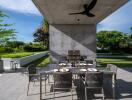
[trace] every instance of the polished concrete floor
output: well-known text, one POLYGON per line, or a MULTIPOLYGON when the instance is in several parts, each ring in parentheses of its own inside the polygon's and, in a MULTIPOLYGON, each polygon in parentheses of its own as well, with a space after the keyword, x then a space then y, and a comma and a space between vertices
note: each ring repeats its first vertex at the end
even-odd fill
MULTIPOLYGON (((10 73, 1 73, 0 76, 0 100, 38 100, 40 99, 39 90, 39 82, 34 83, 36 84, 31 83, 30 86, 29 94, 27 97, 27 90, 28 80, 28 76, 26 75, 24 69, 23 71, 19 71, 10 73)), ((116 98, 119 100, 132 100, 132 68, 118 68, 117 77, 117 87, 116 98)), ((43 100, 52 100, 53 98, 53 93, 49 91, 53 90, 52 89, 52 77, 50 77, 50 84, 47 83, 47 92, 48 93, 44 94, 44 82, 43 85, 43 100)), ((75 95, 73 96, 74 100, 85 100, 84 87, 85 86, 81 85, 81 89, 78 88, 77 87, 73 93, 75 95)), ((56 100, 71 100, 71 92, 56 92, 55 99, 56 100)), ((112 94, 110 87, 110 82, 105 81, 104 83, 104 87, 106 99, 112 99, 111 92, 112 94)), ((79 81, 77 79, 75 82, 74 80, 74 85, 78 86, 79 81)))

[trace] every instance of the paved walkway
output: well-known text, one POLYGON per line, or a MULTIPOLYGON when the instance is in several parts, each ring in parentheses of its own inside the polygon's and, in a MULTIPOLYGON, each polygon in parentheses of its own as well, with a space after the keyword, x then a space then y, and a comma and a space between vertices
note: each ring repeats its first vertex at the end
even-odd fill
MULTIPOLYGON (((6 73, 0 74, 0 100, 39 100, 39 82, 35 83, 35 85, 31 84, 29 94, 29 96, 27 96, 26 91, 27 93, 28 76, 20 72, 16 72, 18 73, 6 73)), ((132 100, 132 68, 123 68, 125 69, 118 68, 117 81, 117 99, 120 100, 132 100)), ((71 100, 70 92, 66 92, 68 93, 57 93, 56 96, 56 100, 71 100)), ((74 100, 85 100, 84 97, 84 90, 80 91, 81 90, 76 90, 78 91, 74 91, 74 100)), ((111 88, 108 86, 109 85, 105 83, 106 97, 107 99, 111 99, 111 91, 107 88, 111 88)), ((53 95, 51 94, 53 93, 49 93, 45 94, 47 95, 43 94, 43 100, 52 100, 53 95)), ((48 91, 50 91, 52 85, 48 85, 48 91)), ((74 83, 78 83, 77 81, 74 83)), ((83 86, 82 87, 83 89, 83 86)))

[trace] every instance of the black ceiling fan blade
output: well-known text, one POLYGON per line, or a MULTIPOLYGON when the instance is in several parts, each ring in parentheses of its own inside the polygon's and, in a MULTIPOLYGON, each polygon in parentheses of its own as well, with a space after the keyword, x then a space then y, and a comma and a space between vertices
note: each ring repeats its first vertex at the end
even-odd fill
POLYGON ((85 14, 89 17, 94 17, 95 15, 91 13, 85 14))
POLYGON ((84 4, 83 6, 85 11, 87 11, 88 4, 84 4))
POLYGON ((90 14, 90 10, 92 10, 95 6, 97 2, 97 0, 92 0, 90 4, 88 5, 89 4, 85 4, 83 5, 84 11, 76 13, 69 13, 69 15, 73 15, 80 14, 85 15, 89 17, 94 17, 95 15, 91 13, 90 14))
POLYGON ((93 9, 95 6, 97 2, 97 0, 92 0, 92 1, 87 7, 88 12, 89 11, 93 9))

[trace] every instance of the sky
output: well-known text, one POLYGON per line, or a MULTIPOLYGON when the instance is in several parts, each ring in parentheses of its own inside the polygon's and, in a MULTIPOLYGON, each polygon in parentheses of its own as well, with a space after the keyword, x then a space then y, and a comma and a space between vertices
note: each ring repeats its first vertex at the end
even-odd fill
POLYGON ((97 31, 105 30, 112 31, 110 30, 115 30, 120 31, 125 33, 129 33, 131 32, 130 27, 132 27, 132 0, 129 0, 129 2, 120 8, 109 16, 99 23, 97 27, 97 31))
POLYGON ((17 37, 16 37, 18 41, 30 42, 33 41, 33 32, 35 32, 35 30, 41 26, 42 20, 43 18, 41 14, 32 2, 31 0, 0 0, 0 11, 2 11, 6 13, 9 17, 4 19, 4 23, 9 23, 13 24, 11 28, 16 29, 16 32, 19 32, 17 33, 16 34, 17 37))
MULTIPOLYGON (((5 18, 4 21, 6 23, 10 23, 14 25, 10 27, 16 29, 16 32, 17 40, 26 42, 30 42, 33 41, 33 33, 36 29, 40 27, 43 19, 43 16, 41 14, 32 2, 31 0, 1 0, 0 3, 0 11, 2 11, 6 13, 9 17, 10 18, 5 18)), ((98 22, 97 28, 97 32, 102 30, 106 30, 110 31, 115 30, 120 31, 125 33, 129 33, 130 31, 130 27, 132 27, 132 8, 132 0, 129 1, 129 2, 112 14, 99 23, 98 22)))

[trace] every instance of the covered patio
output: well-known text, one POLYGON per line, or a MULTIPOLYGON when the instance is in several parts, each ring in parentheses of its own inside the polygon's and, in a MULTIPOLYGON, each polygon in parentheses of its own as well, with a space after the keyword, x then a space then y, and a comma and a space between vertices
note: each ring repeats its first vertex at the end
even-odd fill
POLYGON ((44 19, 48 21, 49 25, 49 41, 50 45, 49 45, 51 56, 50 55, 51 61, 51 63, 55 63, 61 61, 59 60, 63 60, 63 56, 66 56, 69 49, 70 50, 80 50, 80 54, 83 56, 86 56, 92 59, 96 59, 96 25, 101 21, 118 9, 128 2, 128 0, 108 0, 110 1, 102 0, 58 0, 54 0, 54 2, 51 0, 32 0, 40 12, 41 12, 44 17, 44 19), (87 10, 84 8, 88 8, 88 12, 93 14, 95 16, 89 16, 85 14, 70 14, 72 13, 76 13, 81 12, 87 10), (87 7, 84 6, 86 5, 87 7))
MULTIPOLYGON (((33 77, 33 74, 36 74, 36 66, 32 66, 28 67, 28 72, 26 68, 23 68, 14 72, 9 73, 5 73, 0 74, 0 98, 3 100, 47 100, 51 99, 62 100, 70 100, 73 95, 74 100, 86 100, 86 96, 87 97, 94 99, 97 91, 90 91, 87 95, 86 91, 88 86, 87 84, 92 84, 99 85, 98 87, 105 91, 101 94, 99 96, 103 94, 105 97, 105 99, 131 99, 132 97, 132 68, 120 68, 116 67, 118 72, 111 71, 109 67, 104 69, 105 71, 100 70, 97 64, 96 59, 96 25, 106 17, 112 13, 125 4, 129 0, 108 0, 110 1, 103 0, 68 0, 70 1, 62 0, 54 0, 54 2, 51 0, 32 0, 39 9, 44 16, 44 17, 49 23, 49 32, 50 40, 49 38, 50 46, 50 64, 42 68, 38 69, 39 80, 38 82, 34 82, 29 83, 33 77), (70 92, 62 92, 56 93, 55 98, 54 95, 55 79, 54 75, 59 72, 64 73, 70 73, 70 77, 66 78, 60 78, 59 84, 62 83, 67 86, 67 81, 63 80, 69 78, 71 84, 70 85, 74 84, 76 87, 71 96, 70 92), (85 7, 93 1, 97 1, 93 8, 92 6, 88 12, 90 14, 82 14, 72 15, 71 13, 82 11, 90 7, 85 7), (95 80, 87 80, 87 73, 95 73, 98 75, 94 75, 95 80), (103 74, 108 71, 112 77, 108 80, 103 78, 103 74), (75 69, 76 67, 79 71, 84 73, 78 74, 68 69, 75 69), (98 83, 100 80, 98 79, 103 79, 101 83, 98 83), (44 83, 42 79, 44 75, 44 83), (100 73, 101 78, 97 73, 100 73), (85 78, 83 81, 79 81, 82 79, 85 78), (67 67, 68 71, 65 71, 67 67), (89 62, 91 59, 92 63, 89 62), (31 88, 27 87, 30 85, 31 88), (73 78, 73 82, 72 83, 72 78, 73 78), (63 82, 60 82, 62 79, 63 82), (27 91, 28 91, 28 95, 27 96, 27 91), (51 65, 55 64, 55 66, 51 65), (51 75, 47 74, 51 73, 51 75), (75 77, 74 79, 74 75, 75 73, 75 77), (76 74, 78 78, 76 78, 76 74)), ((88 76, 89 79, 93 79, 91 78, 88 76)), ((105 68, 101 66, 100 68, 105 68)))
MULTIPOLYGON (((29 94, 27 97, 27 93, 28 77, 25 71, 25 69, 24 69, 20 71, 22 72, 8 73, 4 73, 0 75, 0 88, 1 86, 0 92, 0 96, 1 100, 39 100, 40 98, 40 87, 39 82, 36 82, 34 86, 33 83, 30 86, 29 94)), ((131 100, 132 96, 132 78, 132 68, 118 68, 117 75, 117 89, 116 98, 122 100, 131 100)), ((56 93, 56 100, 70 100, 71 98, 70 92, 64 92, 60 93, 56 93)), ((73 93, 74 94, 73 98, 75 99, 73 100, 85 100, 84 97, 84 90, 82 89, 81 91, 76 89, 73 93)), ((52 100, 53 98, 53 94, 51 91, 49 94, 50 88, 51 90, 51 85, 47 85, 47 92, 45 96, 44 92, 44 88, 45 88, 43 85, 43 100, 52 100)), ((112 97, 111 93, 112 93, 110 89, 108 89, 108 83, 104 83, 104 86, 106 99, 113 99, 110 97, 112 97)), ((42 69, 44 70, 51 69, 49 68, 45 68, 47 69, 42 69)), ((52 79, 49 80, 52 81, 52 79)), ((44 83, 43 84, 44 86, 44 83)))

